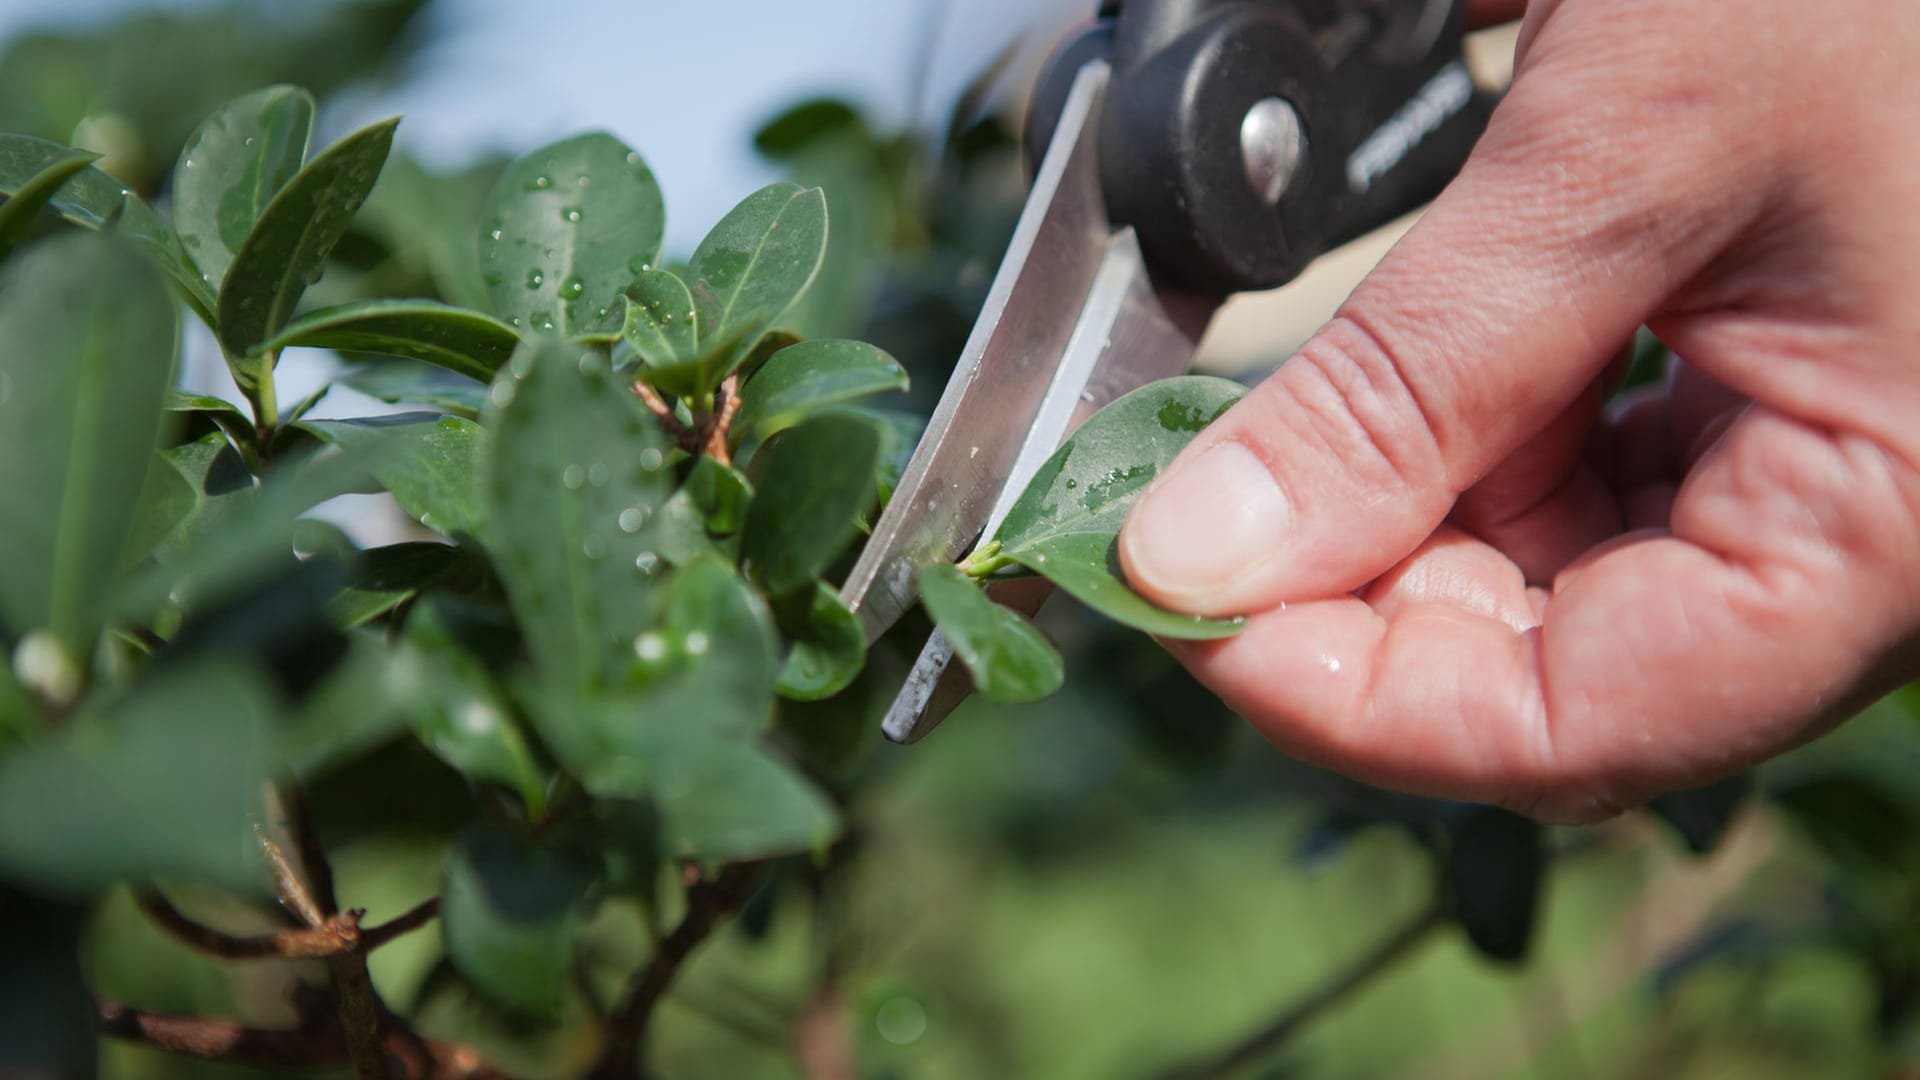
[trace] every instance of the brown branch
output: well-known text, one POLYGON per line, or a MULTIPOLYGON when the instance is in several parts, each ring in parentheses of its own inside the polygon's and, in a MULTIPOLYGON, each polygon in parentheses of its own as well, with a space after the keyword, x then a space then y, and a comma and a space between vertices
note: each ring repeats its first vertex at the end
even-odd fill
POLYGON ((650 385, 637 378, 631 385, 632 391, 658 420, 664 430, 675 439, 681 449, 690 454, 700 453, 701 437, 697 432, 680 421, 669 404, 650 385))
POLYGON ((137 904, 152 922, 186 944, 205 954, 222 959, 242 960, 266 958, 304 959, 331 956, 354 949, 363 939, 359 926, 360 912, 352 911, 331 916, 318 927, 295 928, 269 934, 245 936, 233 935, 205 926, 184 915, 160 891, 149 889, 136 893, 137 904))
MULTIPOLYGON (((295 1029, 254 1029, 234 1020, 173 1015, 132 1008, 114 1001, 101 1000, 98 1009, 103 1034, 140 1045, 213 1062, 279 1070, 329 1071, 341 1069, 349 1064, 349 1052, 344 1034, 328 1009, 313 1009, 303 1015, 295 1029)), ((417 1038, 394 1031, 385 1037, 380 1048, 386 1060, 404 1080, 506 1080, 508 1075, 486 1064, 472 1049, 417 1038)))
POLYGON ((362 931, 360 937, 362 950, 369 952, 382 946, 403 935, 423 926, 439 915, 441 902, 437 896, 424 901, 409 911, 385 923, 362 931))
MULTIPOLYGON (((397 1038, 417 1055, 425 1052, 418 1035, 392 1018, 372 986, 365 952, 358 947, 326 956, 338 1017, 352 1067, 362 1080, 388 1080, 391 1074, 382 1042, 397 1038)), ((284 852, 262 830, 261 837, 284 901, 316 930, 338 914, 331 868, 302 795, 290 785, 279 797, 302 865, 297 871, 289 863, 284 852)), ((357 944, 358 912, 352 912, 357 944)))
POLYGON ((1395 964, 1445 922, 1446 908, 1437 902, 1422 909, 1375 946, 1307 996, 1225 1052, 1209 1056, 1162 1073, 1162 1080, 1215 1080, 1230 1076, 1269 1055, 1332 1007, 1395 964))
POLYGON ((695 880, 687 889, 687 909, 679 924, 659 943, 651 959, 634 980, 620 1009, 612 1020, 607 1047, 589 1080, 633 1080, 641 1075, 638 1060, 652 1012, 691 953, 709 936, 721 919, 744 900, 760 868, 754 863, 727 864, 712 880, 695 880))
POLYGON ((726 376, 718 392, 715 413, 705 418, 703 452, 723 466, 731 466, 732 462, 728 447, 731 426, 741 406, 741 400, 738 392, 739 378, 736 373, 726 376))
POLYGON ((98 1005, 102 1034, 135 1043, 215 1062, 271 1068, 336 1068, 346 1063, 346 1047, 337 1026, 304 1023, 292 1030, 253 1029, 233 1020, 171 1015, 132 1008, 113 1001, 101 1000, 98 1005))

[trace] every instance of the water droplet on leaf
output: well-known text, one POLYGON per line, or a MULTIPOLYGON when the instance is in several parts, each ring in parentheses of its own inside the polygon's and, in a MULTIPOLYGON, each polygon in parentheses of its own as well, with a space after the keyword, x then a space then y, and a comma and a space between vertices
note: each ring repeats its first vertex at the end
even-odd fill
POLYGON ((562 483, 569 490, 578 490, 585 484, 586 472, 584 467, 578 464, 569 464, 562 470, 562 483))

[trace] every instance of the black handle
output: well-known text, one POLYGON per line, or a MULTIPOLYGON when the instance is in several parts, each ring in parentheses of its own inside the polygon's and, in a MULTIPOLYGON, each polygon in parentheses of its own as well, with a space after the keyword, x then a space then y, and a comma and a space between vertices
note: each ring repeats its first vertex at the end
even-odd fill
POLYGON ((1101 182, 1112 220, 1135 227, 1155 275, 1174 286, 1216 294, 1274 287, 1292 279, 1318 254, 1428 202, 1457 173, 1486 123, 1493 101, 1475 91, 1461 56, 1465 14, 1454 0, 1122 0, 1117 12, 1058 52, 1036 96, 1030 132, 1043 142, 1074 72, 1088 59, 1103 55, 1114 67, 1100 131, 1101 182))

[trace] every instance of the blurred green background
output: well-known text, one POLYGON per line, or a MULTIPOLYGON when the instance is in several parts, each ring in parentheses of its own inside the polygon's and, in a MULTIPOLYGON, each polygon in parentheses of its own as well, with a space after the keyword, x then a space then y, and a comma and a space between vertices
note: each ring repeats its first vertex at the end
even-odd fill
MULTIPOLYGON (((1319 988, 1433 904, 1447 846, 1433 841, 1476 811, 1380 794, 1292 764, 1248 732, 1151 645, 1059 604, 1043 620, 1068 655, 1069 689, 1043 706, 995 710, 975 701, 916 749, 881 745, 872 724, 823 728, 792 707, 785 728, 834 768, 855 829, 824 865, 787 863, 683 975, 656 1021, 654 1061, 671 1077, 1133 1077, 1212 1060, 1319 988)), ((1920 885, 1920 696, 1905 692, 1741 786, 1586 830, 1549 830, 1529 948, 1518 962, 1492 961, 1453 924, 1441 924, 1243 1075, 1271 1077, 1903 1077, 1920 1075, 1920 938, 1913 930, 1920 885)), ((719 185, 722 205, 751 186, 755 168, 828 187, 834 231, 829 266, 799 328, 864 336, 892 350, 916 375, 912 408, 925 412, 958 350, 1018 206, 1022 175, 1000 86, 1019 82, 1025 60, 992 61, 1008 33, 967 36, 971 13, 961 4, 912 50, 862 61, 896 66, 910 105, 814 98, 765 105, 752 125, 710 131, 697 81, 667 72, 626 73, 626 95, 662 103, 748 161, 723 177, 674 175, 673 152, 625 130, 675 190, 719 185), (952 88, 910 77, 948 34, 963 37, 973 70, 952 88)), ((113 7, 45 29, 23 7, 3 12, 17 33, 0 45, 0 126, 104 152, 103 165, 159 204, 179 145, 206 111, 244 90, 280 80, 309 86, 340 116, 363 117, 432 65, 451 21, 426 0, 113 7)), ((83 911, 0 891, 0 1077, 36 1043, 86 1034, 87 989, 147 1007, 279 1022, 297 964, 220 965, 161 937, 121 893, 83 911), (86 987, 62 977, 73 935, 82 943, 86 987)), ((503 153, 604 121, 558 115, 522 140, 516 118, 499 143, 397 156, 316 294, 473 296, 472 224, 503 153)), ((362 808, 336 855, 342 893, 380 922, 436 889, 458 785, 423 753, 398 744, 319 786, 316 804, 362 808)), ((436 928, 376 953, 372 970, 386 999, 433 1033, 472 1042, 517 1076, 567 1075, 598 1050, 579 1024, 535 1027, 476 1005, 444 966, 436 928)), ((612 905, 592 931, 588 976, 616 980, 648 951, 646 914, 612 905)), ((715 26, 700 77, 725 81, 729 65, 780 65, 779 22, 752 30, 715 26), (773 39, 729 50, 721 34, 773 39)), ((102 1044, 101 1075, 146 1078, 248 1075, 114 1044, 102 1044)), ((1453 895, 1461 903, 1481 887, 1525 935, 1527 876, 1498 858, 1453 895)), ((906 660, 881 650, 862 681, 876 718, 906 660)), ((505 76, 529 87, 567 58, 527 51, 505 76)), ((208 899, 205 913, 241 929, 259 915, 208 899)), ((379 508, 357 505, 347 515, 374 530, 379 508)), ((507 16, 469 3, 461 20, 507 16)), ((695 206, 681 220, 695 228, 715 216, 695 206)))

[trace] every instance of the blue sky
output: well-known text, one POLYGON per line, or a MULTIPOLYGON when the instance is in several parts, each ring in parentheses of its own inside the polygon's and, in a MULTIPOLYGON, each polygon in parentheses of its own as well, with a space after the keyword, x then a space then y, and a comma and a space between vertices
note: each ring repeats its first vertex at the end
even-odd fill
MULTIPOLYGON (((523 150, 575 131, 605 127, 643 151, 667 190, 670 247, 691 247, 708 225, 769 176, 746 144, 755 123, 802 95, 830 92, 851 96, 884 121, 904 122, 916 81, 928 80, 928 120, 936 119, 956 91, 1008 44, 1022 41, 1033 59, 1065 28, 1092 15, 1094 0, 817 0, 801 3, 754 0, 438 0, 429 11, 435 33, 410 82, 374 98, 344 101, 323 123, 333 133, 382 114, 405 113, 401 142, 430 159, 453 163, 487 149, 523 150), (922 46, 930 19, 937 20, 940 46, 924 64, 922 46)), ((122 0, 0 0, 0 37, 32 25, 73 24, 138 5, 122 0)), ((159 0, 167 6, 186 6, 200 0, 159 0)))

